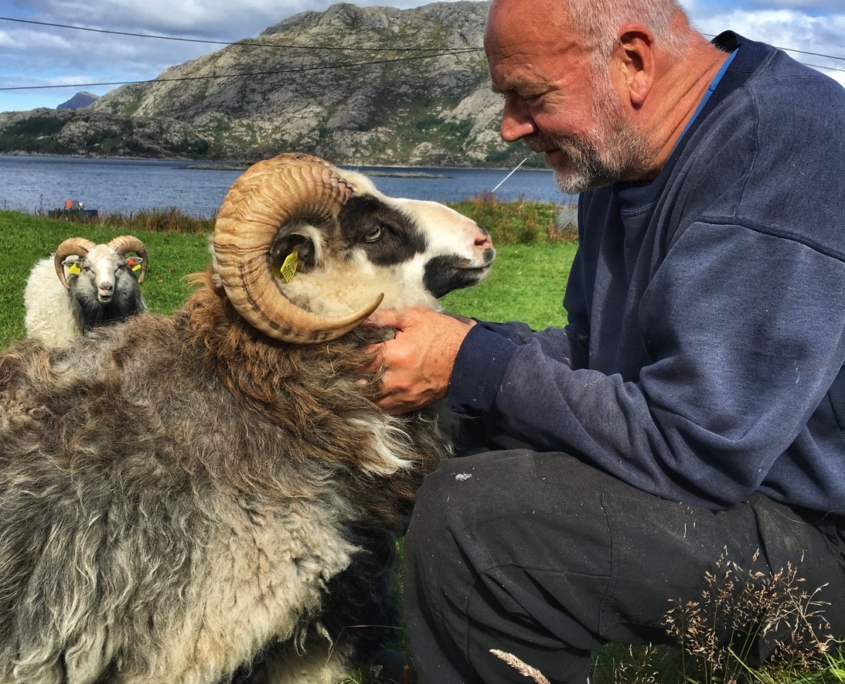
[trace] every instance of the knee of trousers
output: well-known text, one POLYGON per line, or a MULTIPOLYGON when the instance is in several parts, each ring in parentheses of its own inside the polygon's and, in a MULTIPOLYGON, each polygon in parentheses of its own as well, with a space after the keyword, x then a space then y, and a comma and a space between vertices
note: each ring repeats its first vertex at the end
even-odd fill
POLYGON ((582 626, 594 620, 607 587, 610 563, 609 536, 598 493, 569 481, 569 457, 541 455, 523 449, 503 452, 488 452, 445 462, 422 484, 404 545, 406 618, 413 643, 417 628, 427 625, 443 642, 470 649, 465 657, 486 659, 485 635, 496 634, 488 647, 498 647, 512 639, 555 652, 566 645, 583 651, 599 644, 582 626), (559 477, 552 479, 543 464, 551 458, 564 469, 559 477), (557 606, 571 602, 574 608, 567 616, 557 606), (584 593, 596 598, 593 603, 572 596, 584 593))
POLYGON ((418 581, 452 572, 465 577, 499 564, 503 557, 513 558, 511 551, 534 521, 550 513, 546 508, 556 508, 562 500, 577 508, 579 498, 598 498, 589 488, 571 487, 568 493, 559 491, 560 481, 550 485, 537 471, 537 459, 543 457, 530 450, 515 449, 510 451, 490 452, 445 461, 427 477, 419 491, 405 542, 405 566, 419 571, 418 581), (531 516, 535 509, 537 516, 532 521, 531 516))
POLYGON ((470 499, 464 495, 466 488, 462 486, 471 476, 461 462, 467 459, 462 458, 447 461, 441 464, 436 471, 427 476, 417 493, 410 525, 405 537, 405 563, 428 565, 442 561, 447 563, 454 554, 450 554, 444 558, 438 558, 446 547, 454 548, 457 543, 455 536, 456 528, 461 525, 461 521, 470 519, 472 515, 471 509, 474 505, 470 499))
POLYGON ((520 450, 512 452, 488 452, 472 456, 450 459, 440 464, 436 471, 426 477, 418 492, 410 525, 405 538, 405 567, 417 567, 423 580, 424 575, 445 571, 444 565, 464 563, 462 548, 471 542, 466 540, 465 527, 499 505, 501 497, 498 491, 503 485, 501 470, 510 462, 516 471, 527 469, 527 464, 519 463, 519 459, 530 459, 534 452, 520 450))

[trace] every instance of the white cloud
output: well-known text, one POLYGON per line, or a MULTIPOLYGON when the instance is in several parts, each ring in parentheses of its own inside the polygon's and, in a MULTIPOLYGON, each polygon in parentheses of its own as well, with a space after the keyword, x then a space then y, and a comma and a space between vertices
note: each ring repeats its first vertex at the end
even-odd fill
MULTIPOLYGON (((34 20, 46 15, 51 22, 81 25, 135 32, 145 32, 233 41, 257 35, 266 28, 302 11, 310 10, 323 11, 334 3, 330 0, 290 0, 283 2, 268 0, 240 0, 236 3, 226 0, 186 0, 175 5, 172 0, 38 0, 21 2, 13 0, 12 5, 17 5, 31 14, 34 20)), ((394 0, 387 3, 376 0, 365 0, 354 4, 362 5, 384 4, 404 8, 426 5, 426 0, 394 0)))
MULTIPOLYGON (((81 85, 97 82, 146 80, 154 78, 166 68, 217 50, 221 46, 129 37, 0 21, 0 86, 46 85, 54 82, 81 85)), ((45 22, 131 32, 233 42, 259 35, 264 29, 304 10, 322 11, 334 3, 330 0, 206 0, 185 0, 174 4, 173 0, 6 0, 0 15, 45 22)), ((681 0, 697 28, 713 35, 729 28, 751 38, 780 46, 845 57, 845 17, 841 0, 681 0)), ((30 109, 36 106, 54 107, 76 93, 76 87, 58 90, 0 91, 0 111, 30 109)), ((359 0, 358 5, 387 4, 405 9, 426 4, 426 0, 359 0)), ((801 61, 845 69, 845 61, 793 54, 801 61)), ((100 95, 110 90, 111 86, 84 88, 100 95)), ((845 85, 845 72, 827 72, 845 85)))
MULTIPOLYGON (((167 68, 220 49, 219 45, 158 40, 0 21, 0 86, 44 85, 47 79, 70 84, 146 80, 154 78, 167 68)), ((26 20, 127 32, 231 42, 251 37, 295 14, 308 10, 324 11, 333 0, 238 0, 186 0, 176 3, 168 0, 6 0, 0 15, 26 20)), ((72 97, 75 88, 58 90, 0 91, 0 111, 31 109, 35 106, 54 107, 72 97)), ((427 4, 425 0, 365 0, 358 5, 386 4, 406 8, 427 4)), ((92 87, 87 89, 101 95, 114 86, 92 87)))
MULTIPOLYGON (((792 57, 801 62, 816 67, 827 67, 817 69, 845 86, 845 47, 842 40, 845 35, 845 13, 815 16, 793 9, 765 9, 757 11, 738 9, 706 12, 702 0, 692 0, 686 4, 695 26, 705 34, 714 35, 724 30, 730 29, 751 39, 768 43, 787 50, 792 57)), ((782 0, 779 4, 799 5, 801 0, 782 0)))
POLYGON ((841 0, 769 0, 766 3, 761 0, 757 0, 756 5, 761 6, 770 5, 775 8, 798 9, 811 13, 821 13, 841 11, 842 9, 841 0))

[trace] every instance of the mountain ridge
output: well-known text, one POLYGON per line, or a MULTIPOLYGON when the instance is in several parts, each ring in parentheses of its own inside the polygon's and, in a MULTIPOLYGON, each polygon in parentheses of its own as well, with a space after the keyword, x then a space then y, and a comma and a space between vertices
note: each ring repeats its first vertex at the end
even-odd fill
POLYGON ((50 153, 50 148, 73 149, 73 154, 107 154, 119 156, 186 156, 194 158, 252 161, 285 151, 309 152, 346 165, 510 166, 530 154, 524 146, 507 144, 497 135, 502 99, 492 91, 482 48, 483 30, 488 2, 437 2, 411 9, 334 4, 322 12, 309 11, 290 16, 253 37, 165 70, 153 81, 122 86, 105 94, 60 127, 39 109, 37 125, 0 114, 0 152, 50 153))
POLYGON ((88 106, 99 98, 98 95, 85 91, 79 91, 68 100, 60 104, 56 108, 57 110, 68 109, 74 109, 83 108, 88 106))

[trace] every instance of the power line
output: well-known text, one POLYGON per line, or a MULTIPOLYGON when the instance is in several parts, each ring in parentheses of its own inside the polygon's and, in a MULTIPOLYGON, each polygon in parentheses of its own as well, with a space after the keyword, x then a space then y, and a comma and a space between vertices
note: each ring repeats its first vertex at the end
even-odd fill
POLYGON ((296 73, 392 63, 396 62, 411 61, 436 57, 444 55, 418 55, 412 56, 362 62, 339 63, 323 66, 305 67, 271 71, 223 74, 215 74, 204 76, 176 77, 171 78, 167 77, 145 80, 110 82, 82 83, 51 85, 4 87, 0 87, 0 91, 34 90, 36 89, 77 88, 171 82, 238 78, 296 73))
MULTIPOLYGON (((357 62, 340 63, 323 66, 304 67, 270 71, 220 74, 184 77, 167 77, 143 80, 63 84, 30 86, 0 87, 0 91, 9 91, 95 87, 146 84, 157 83, 239 78, 319 71, 342 68, 376 65, 433 58, 450 54, 450 53, 423 55, 357 62)), ((845 69, 804 63, 802 63, 806 66, 845 73, 845 69)))
MULTIPOLYGON (((777 49, 785 51, 798 53, 807 55, 816 56, 837 60, 845 61, 845 57, 841 57, 820 53, 804 51, 796 49, 777 46, 772 46, 777 49)), ((702 35, 712 38, 717 34, 701 33, 702 35)), ((815 65, 805 64, 808 66, 817 66, 815 65)), ((821 68, 830 68, 828 67, 818 67, 821 68)), ((839 69, 831 69, 835 71, 839 69)))
POLYGON ((803 65, 815 68, 823 69, 833 71, 841 72, 845 72, 845 69, 838 68, 819 65, 809 64, 810 63, 801 62, 803 65))
MULTIPOLYGON (((236 42, 186 38, 153 34, 145 34, 94 28, 0 16, 0 20, 28 24, 50 27, 124 36, 217 45, 286 49, 314 49, 348 51, 381 51, 385 50, 414 52, 440 50, 438 48, 370 48, 331 46, 307 46, 287 44, 271 44, 259 42, 241 41, 236 42)), ((773 46, 778 49, 801 54, 845 61, 845 57, 837 56, 785 47, 773 46)), ((450 52, 482 51, 481 47, 451 48, 450 52)), ((711 37, 716 34, 702 34, 711 37)))
POLYGON ((803 54, 805 55, 818 56, 832 59, 845 61, 845 57, 840 57, 818 53, 799 50, 797 49, 780 47, 774 46, 781 50, 803 54))
POLYGON ((28 24, 106 34, 163 40, 231 46, 239 46, 282 49, 310 49, 367 52, 381 52, 386 51, 407 52, 444 51, 448 54, 459 54, 465 52, 482 51, 481 47, 453 48, 449 49, 441 48, 372 48, 329 46, 308 46, 285 44, 270 44, 261 42, 239 41, 233 42, 186 38, 153 34, 145 34, 102 29, 30 20, 0 16, 0 20, 28 24))
MULTIPOLYGON (((256 47, 264 48, 353 51, 362 52, 409 52, 426 53, 417 56, 349 63, 343 63, 326 66, 296 68, 272 71, 171 78, 160 78, 141 80, 10 87, 0 87, 0 91, 9 91, 113 86, 185 81, 225 79, 307 72, 332 69, 383 64, 476 52, 483 50, 475 47, 457 48, 372 48, 329 46, 307 46, 283 44, 271 44, 245 41, 231 42, 116 31, 7 17, 0 16, 0 21, 5 21, 123 36, 218 45, 256 47)), ((845 57, 841 57, 775 46, 779 49, 797 53, 845 61, 845 57)), ((845 73, 845 69, 827 66, 803 63, 808 67, 845 73)))
POLYGON ((304 49, 317 50, 340 50, 364 52, 407 52, 426 53, 408 57, 335 64, 325 66, 294 68, 274 71, 231 74, 218 74, 190 77, 160 78, 130 81, 98 82, 32 86, 0 87, 0 91, 7 91, 112 86, 181 81, 225 79, 284 74, 383 64, 463 54, 480 51, 482 48, 366 48, 330 46, 310 46, 288 45, 242 42, 229 42, 183 38, 159 35, 124 32, 4 17, 0 17, 0 20, 108 34, 176 41, 213 44, 217 45, 304 49))

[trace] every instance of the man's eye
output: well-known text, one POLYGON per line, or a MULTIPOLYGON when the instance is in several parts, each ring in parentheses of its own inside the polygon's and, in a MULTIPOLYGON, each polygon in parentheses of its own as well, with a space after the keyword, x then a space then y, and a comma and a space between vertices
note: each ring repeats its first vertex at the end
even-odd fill
POLYGON ((367 232, 364 237, 364 241, 368 243, 372 243, 378 241, 381 237, 384 229, 380 226, 376 226, 367 232))

